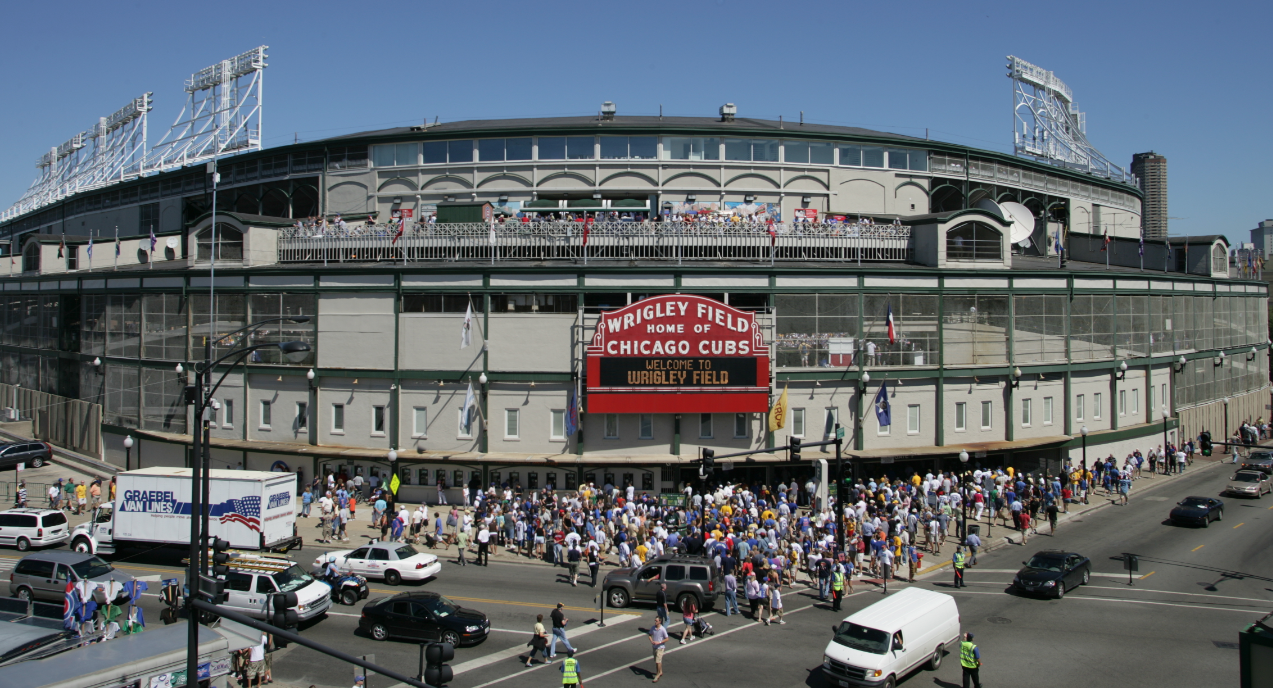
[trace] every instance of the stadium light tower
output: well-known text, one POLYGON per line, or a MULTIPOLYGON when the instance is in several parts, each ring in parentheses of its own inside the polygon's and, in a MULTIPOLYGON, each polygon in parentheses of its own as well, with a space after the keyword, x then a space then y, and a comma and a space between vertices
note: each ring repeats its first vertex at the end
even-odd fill
POLYGON ((1053 73, 1014 56, 1008 56, 1008 74, 1013 86, 1014 150, 1015 154, 1059 166, 1086 172, 1117 181, 1135 184, 1133 176, 1121 167, 1113 163, 1090 144, 1086 137, 1085 116, 1074 102, 1072 90, 1053 73))

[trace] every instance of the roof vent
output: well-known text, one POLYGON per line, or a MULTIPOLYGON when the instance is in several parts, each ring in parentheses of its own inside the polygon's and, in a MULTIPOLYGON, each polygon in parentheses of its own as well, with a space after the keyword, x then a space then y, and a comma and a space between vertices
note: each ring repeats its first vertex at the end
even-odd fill
POLYGON ((616 107, 614 103, 610 101, 604 101, 601 107, 601 119, 604 121, 613 121, 616 113, 616 107))
POLYGON ((726 103, 725 105, 721 106, 719 111, 722 122, 731 122, 734 120, 737 110, 735 104, 731 103, 726 103))

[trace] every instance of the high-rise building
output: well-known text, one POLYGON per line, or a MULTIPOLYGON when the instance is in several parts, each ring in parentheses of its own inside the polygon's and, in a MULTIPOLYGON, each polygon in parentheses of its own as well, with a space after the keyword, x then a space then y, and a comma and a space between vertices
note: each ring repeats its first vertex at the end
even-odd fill
POLYGON ((1168 236, 1167 167, 1167 159, 1162 155, 1150 152, 1134 154, 1131 166, 1132 173, 1137 177, 1139 185, 1144 194, 1142 222, 1146 239, 1162 239, 1168 236))
POLYGON ((1255 229, 1250 230, 1250 234, 1251 242, 1256 250, 1267 259, 1273 255, 1273 219, 1268 219, 1260 222, 1255 229))

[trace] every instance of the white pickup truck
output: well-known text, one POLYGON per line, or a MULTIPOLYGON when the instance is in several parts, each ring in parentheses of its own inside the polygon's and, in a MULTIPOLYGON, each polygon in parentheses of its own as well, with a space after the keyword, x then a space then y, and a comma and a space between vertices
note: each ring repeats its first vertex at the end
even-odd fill
MULTIPOLYGON (((191 494, 191 468, 153 467, 117 474, 116 499, 95 509, 89 522, 78 526, 71 533, 71 547, 77 551, 96 554, 110 554, 130 546, 156 547, 166 545, 188 547, 190 540, 191 494)), ((303 544, 296 534, 296 474, 255 471, 212 470, 209 491, 209 536, 229 541, 233 549, 286 551, 303 544)))

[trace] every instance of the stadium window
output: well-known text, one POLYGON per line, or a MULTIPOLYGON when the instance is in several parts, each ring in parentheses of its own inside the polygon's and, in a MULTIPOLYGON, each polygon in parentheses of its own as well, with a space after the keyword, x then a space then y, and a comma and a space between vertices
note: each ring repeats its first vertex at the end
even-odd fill
POLYGON ((573 313, 577 311, 578 297, 574 294, 492 294, 491 299, 491 313, 500 314, 512 312, 521 313, 573 313))
POLYGON ((653 414, 640 414, 639 421, 639 434, 638 438, 644 440, 650 440, 654 439, 653 420, 653 414))
POLYGON ((594 143, 595 145, 594 137, 567 137, 566 142, 566 159, 593 159, 595 156, 594 143))
POLYGON ((385 434, 385 406, 381 405, 376 405, 372 407, 372 435, 378 436, 385 434))
POLYGON ((920 405, 908 405, 907 409, 908 413, 907 415, 908 419, 907 434, 918 434, 921 428, 920 423, 921 419, 920 412, 920 405))
POLYGON ((1125 416, 1127 411, 1126 400, 1126 390, 1119 390, 1118 394, 1118 398, 1119 416, 1125 416))
POLYGON ((296 416, 295 421, 296 431, 304 431, 308 429, 308 402, 296 402, 296 416))
POLYGON ((700 439, 713 439, 713 417, 711 413, 700 413, 700 439))
POLYGON ((555 409, 550 411, 550 439, 565 439, 565 421, 566 411, 563 409, 555 409))
POLYGON ((604 414, 604 435, 605 439, 619 439, 618 414, 604 414))
POLYGON ((1043 425, 1049 425, 1053 424, 1053 397, 1043 397, 1043 425))
POLYGON ((964 402, 957 402, 955 405, 955 432, 961 432, 966 431, 966 408, 967 404, 964 402))
POLYGON ((532 145, 532 138, 524 138, 498 139, 483 139, 478 141, 478 154, 480 162, 495 162, 531 159, 532 145))
POLYGON ((992 401, 981 401, 981 430, 992 429, 992 401))
POLYGON ((888 169, 898 169, 903 170, 908 169, 908 152, 904 150, 888 149, 888 169))
POLYGON ((651 137, 601 136, 600 141, 600 154, 602 159, 655 159, 657 150, 657 138, 651 137))
POLYGON ((448 163, 467 162, 473 162, 473 140, 456 140, 447 142, 448 154, 448 163))
POLYGON ((519 409, 506 409, 505 418, 505 439, 519 439, 519 409))
POLYGON ((1084 420, 1085 400, 1085 395, 1080 394, 1076 395, 1075 406, 1075 419, 1080 421, 1084 420))
POLYGON ((964 222, 947 231, 946 244, 947 258, 951 260, 994 261, 1002 260, 1002 234, 988 225, 978 222, 964 222))
POLYGON ((784 162, 803 164, 817 164, 828 165, 833 164, 834 149, 832 144, 820 142, 784 141, 784 153, 783 158, 784 162))
POLYGON ((1102 393, 1093 393, 1093 405, 1092 412, 1093 419, 1097 420, 1101 419, 1102 407, 1102 393))
POLYGON ((443 141, 428 141, 423 144, 423 164, 442 164, 447 162, 447 142, 443 141))
POLYGON ((538 137, 538 154, 537 158, 540 160, 558 160, 565 159, 566 145, 566 141, 565 137, 538 137))
POLYGON ((734 439, 745 438, 748 436, 748 421, 747 423, 748 414, 744 413, 736 413, 734 420, 734 439))
POLYGON ((418 145, 414 143, 404 143, 402 144, 390 144, 373 146, 372 151, 373 164, 377 167, 387 167, 411 165, 418 164, 418 145))
POLYGON ((769 162, 779 162, 779 155, 780 141, 761 139, 725 139, 725 160, 742 161, 769 162))
POLYGON ((861 146, 851 145, 842 145, 838 147, 839 160, 838 164, 842 166, 852 166, 856 167, 862 165, 862 150, 861 146))
POLYGON ((413 421, 412 438, 427 438, 427 407, 413 407, 413 421))
POLYGON ((271 402, 263 399, 260 403, 260 416, 259 429, 267 430, 271 428, 272 415, 271 402))
POLYGON ((794 437, 798 437, 803 438, 805 434, 805 409, 801 408, 792 409, 792 429, 790 435, 794 437))
POLYGON ((532 139, 528 137, 505 139, 505 160, 513 161, 532 160, 532 139))
POLYGON ((404 294, 402 298, 402 313, 466 313, 470 303, 473 303, 475 312, 480 312, 480 299, 475 303, 466 295, 422 294, 404 294))
POLYGON ((1138 406, 1139 394, 1137 389, 1133 388, 1131 391, 1131 410, 1132 414, 1138 414, 1138 406))
POLYGON ((720 156, 720 139, 716 137, 663 137, 663 159, 674 160, 718 160, 720 156))
POLYGON ((1032 423, 1032 399, 1022 399, 1021 423, 1022 427, 1030 427, 1032 423))
POLYGON ((872 147, 862 147, 862 166, 873 168, 884 168, 884 149, 872 147))

